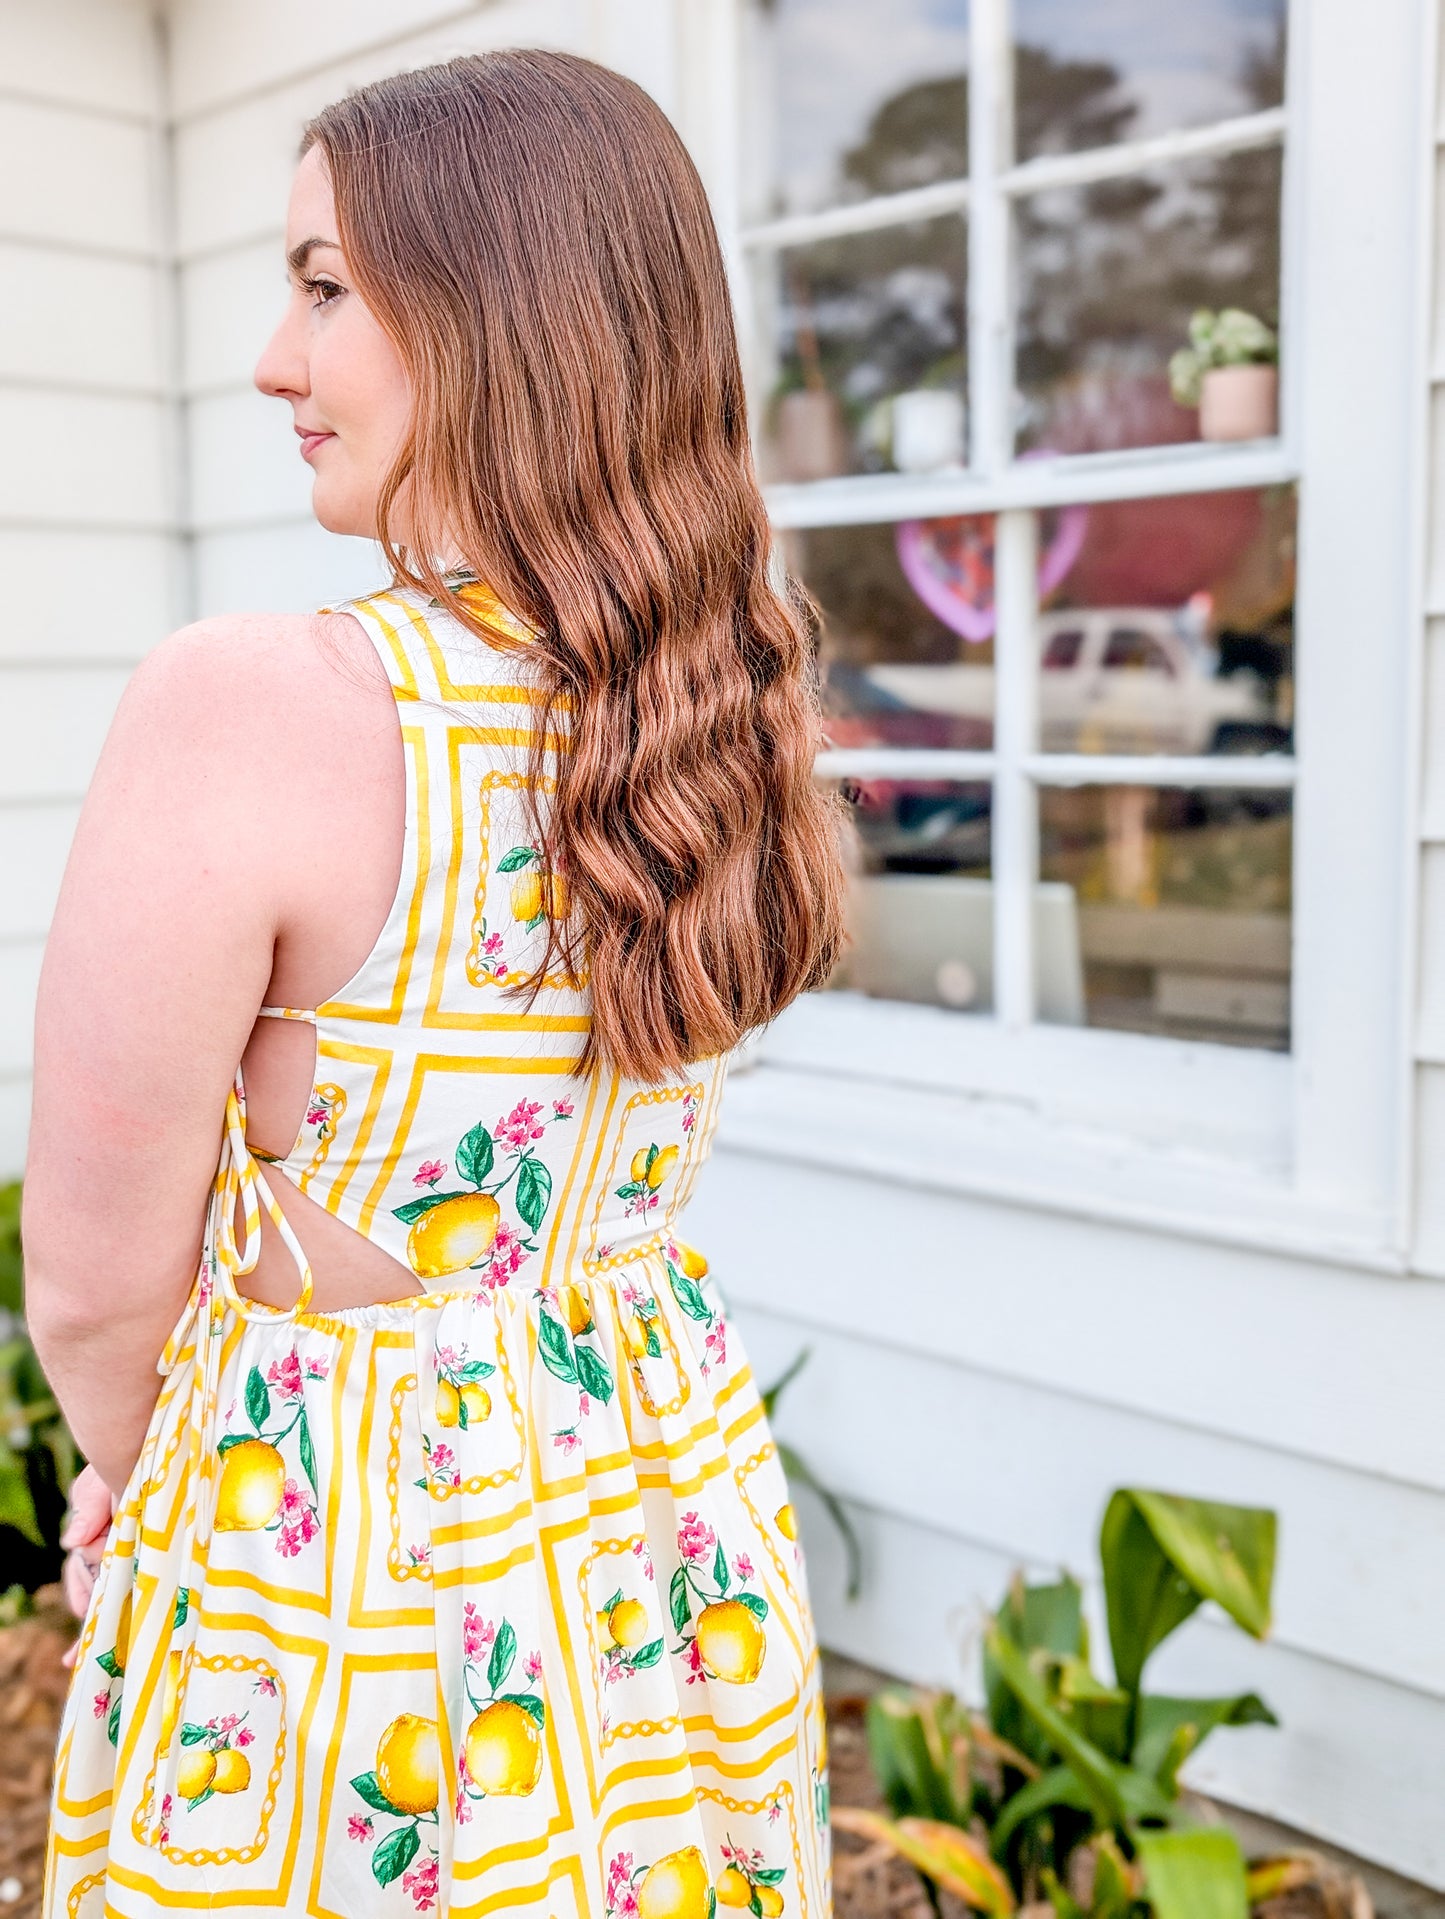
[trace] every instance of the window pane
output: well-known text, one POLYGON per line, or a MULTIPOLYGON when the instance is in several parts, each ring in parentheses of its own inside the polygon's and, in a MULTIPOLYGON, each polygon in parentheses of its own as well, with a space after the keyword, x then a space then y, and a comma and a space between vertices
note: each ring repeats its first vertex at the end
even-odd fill
MULTIPOLYGON (((1198 412, 1173 400, 1168 375, 1170 356, 1188 344, 1189 319, 1196 308, 1242 308, 1274 328, 1278 323, 1281 152, 1272 147, 1152 170, 1136 176, 1032 195, 1019 202, 1016 217, 1018 280, 1017 423, 1020 446, 1073 453, 1180 442, 1199 438, 1198 412)), ((1264 417, 1258 436, 1275 431, 1272 418, 1264 417)))
POLYGON ((952 215, 759 255, 755 270, 761 313, 758 334, 771 356, 763 378, 761 466, 764 479, 804 480, 851 471, 958 469, 967 460, 964 412, 966 233, 962 216, 952 215))
POLYGON ((992 1008, 992 888, 990 876, 990 788, 985 784, 916 780, 845 781, 854 826, 849 897, 849 943, 831 984, 891 999, 915 1001, 976 1013, 992 1008))
POLYGON ((1044 579, 1061 574, 1040 611, 1040 745, 1045 752, 1155 754, 1261 753, 1291 751, 1294 697, 1295 488, 1281 487, 1077 507, 1044 522, 1044 579))
POLYGON ((1187 4, 1162 4, 1160 0, 1014 0, 1016 132, 1019 158, 1084 149, 1206 124, 1278 105, 1283 100, 1286 0, 1187 0, 1187 4))
POLYGON ((980 515, 940 521, 786 531, 781 537, 787 569, 809 589, 822 613, 820 644, 829 740, 834 747, 907 746, 980 750, 992 746, 994 701, 992 573, 993 518, 980 515))
MULTIPOLYGON (((1287 792, 1114 788, 1046 789, 1040 793, 1041 877, 1069 888, 1082 962, 1083 1024, 1282 1050, 1288 1047, 1291 861, 1291 798, 1287 792)), ((1052 954, 1039 940, 1040 996, 1052 954)), ((1041 1002, 1041 1018, 1057 1017, 1041 1002)))
POLYGON ((760 219, 817 210, 967 174, 967 0, 795 0, 761 0, 751 19, 757 56, 752 74, 759 140, 749 162, 761 177, 750 197, 750 217, 760 219))

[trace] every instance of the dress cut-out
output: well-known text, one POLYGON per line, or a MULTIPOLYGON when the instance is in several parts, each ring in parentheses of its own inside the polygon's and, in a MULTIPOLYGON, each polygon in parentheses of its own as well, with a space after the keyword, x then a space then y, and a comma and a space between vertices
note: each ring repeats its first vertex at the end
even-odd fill
MULTIPOLYGON (((569 1073, 590 1027, 589 980, 552 960, 531 1005, 503 989, 543 968, 548 914, 566 915, 566 875, 549 871, 524 810, 537 701, 525 630, 478 581, 452 584, 509 642, 485 648, 445 605, 400 588, 345 603, 374 641, 395 693, 408 779, 405 848, 397 896, 377 945, 347 986, 320 1008, 265 1011, 315 1021, 318 1063, 304 1124, 288 1155, 259 1164, 246 1143, 243 1081, 232 1092, 196 1286, 162 1359, 163 1387, 84 1624, 58 1755, 44 1911, 49 1919, 137 1919, 161 1910, 217 1909, 334 1919, 534 1911, 543 1919, 713 1919, 719 1908, 827 1919, 831 1903, 826 1751, 819 1658, 792 1508, 757 1386, 706 1260, 680 1238, 682 1213, 715 1128, 724 1062, 710 1059, 656 1085, 569 1073), (314 1313, 304 1255, 266 1182, 281 1176, 404 1263, 425 1291, 392 1303, 314 1313), (279 1312, 246 1298, 266 1211, 303 1275, 297 1306, 279 1312)), ((539 793, 543 813, 565 737, 554 737, 539 793)))

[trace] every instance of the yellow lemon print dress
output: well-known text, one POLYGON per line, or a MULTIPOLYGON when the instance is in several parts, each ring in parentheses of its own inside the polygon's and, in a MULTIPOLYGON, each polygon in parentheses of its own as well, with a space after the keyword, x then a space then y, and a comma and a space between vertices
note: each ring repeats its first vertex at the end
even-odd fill
POLYGON ((502 990, 542 964, 547 910, 566 912, 564 877, 546 870, 523 811, 535 706, 524 629, 474 580, 454 585, 519 643, 488 650, 444 606, 402 589, 347 603, 375 643, 395 691, 408 777, 404 867, 390 918, 366 964, 328 1004, 268 1013, 315 1022, 318 1068, 303 1128, 286 1158, 261 1167, 247 1146, 244 1086, 231 1095, 197 1283, 161 1363, 163 1386, 86 1618, 58 1755, 46 1897, 48 1919, 130 1919, 176 1908, 348 1919, 535 1912, 543 1919, 716 1919, 719 1908, 825 1919, 830 1908, 826 1756, 818 1653, 788 1491, 749 1364, 705 1258, 682 1239, 682 1212, 715 1126, 723 1064, 710 1060, 658 1085, 568 1074, 589 1029, 588 978, 549 971, 531 1008, 502 990), (406 1264, 426 1290, 398 1303, 313 1313, 304 1257, 266 1184, 280 1175, 406 1264), (303 1273, 298 1306, 277 1312, 246 1298, 265 1207, 303 1273))

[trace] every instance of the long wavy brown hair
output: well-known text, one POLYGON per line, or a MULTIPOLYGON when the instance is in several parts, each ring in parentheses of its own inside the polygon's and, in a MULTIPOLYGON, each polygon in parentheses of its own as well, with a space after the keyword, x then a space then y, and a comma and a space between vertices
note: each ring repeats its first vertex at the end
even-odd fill
MULTIPOLYGON (((614 70, 565 52, 510 48, 401 74, 354 91, 309 122, 303 147, 320 146, 333 184, 342 245, 358 290, 394 342, 414 387, 411 431, 381 489, 378 533, 396 577, 446 599, 445 556, 456 553, 535 632, 543 706, 529 802, 548 864, 566 876, 567 913, 549 916, 548 960, 590 970, 594 1020, 583 1062, 650 1080, 727 1049, 829 973, 841 941, 843 882, 837 800, 815 786, 811 768, 821 729, 815 675, 816 605, 795 580, 769 581, 771 532, 751 458, 743 383, 723 257, 702 183, 681 139, 646 91, 614 70), (559 722, 569 735, 545 827, 536 806, 545 740, 559 722), (389 532, 404 489, 407 540, 389 532)), ((511 643, 463 601, 455 611, 489 645, 511 643)))

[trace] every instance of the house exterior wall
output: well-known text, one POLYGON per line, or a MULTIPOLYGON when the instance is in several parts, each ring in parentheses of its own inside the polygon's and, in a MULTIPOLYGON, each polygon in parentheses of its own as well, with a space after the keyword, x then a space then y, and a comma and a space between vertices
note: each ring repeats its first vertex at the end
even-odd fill
MULTIPOLYGON (((1423 566, 1417 976, 1411 1109, 1416 1171, 1411 1272, 1393 1274, 1238 1242, 979 1192, 892 1159, 885 1177, 828 1162, 827 1148, 775 1119, 778 1061, 738 1074, 687 1230, 711 1258, 765 1384, 805 1345, 812 1357, 780 1401, 777 1425, 843 1498, 865 1546, 864 1592, 848 1603, 836 1541, 819 1506, 800 1493, 814 1602, 824 1642, 900 1675, 973 1690, 979 1621, 1015 1566, 1092 1572, 1097 1523, 1110 1488, 1133 1482, 1277 1507, 1283 1531, 1274 1639, 1260 1648, 1204 1617, 1183 1632, 1156 1674, 1169 1690, 1260 1690, 1285 1724, 1218 1735, 1192 1769, 1195 1782, 1445 1887, 1438 1756, 1445 1747, 1445 1420, 1438 1380, 1445 1325, 1445 1089, 1445 733, 1445 541, 1432 539, 1423 566)), ((145 9, 116 0, 0 5, 0 145, 57 153, 53 183, 5 167, 0 272, 27 286, 40 265, 51 320, 0 306, 0 425, 22 454, 0 479, 0 531, 11 611, 0 648, 0 1169, 20 1161, 31 990, 53 889, 81 790, 126 670, 160 632, 193 613, 311 606, 377 579, 375 549, 317 531, 283 411, 250 388, 251 366, 282 301, 281 224, 291 161, 304 118, 346 86, 407 64, 507 42, 575 47, 635 74, 679 121, 731 231, 726 0, 512 0, 448 6, 426 0, 174 0, 160 56, 145 9), (104 347, 76 325, 88 310, 107 315, 104 347)), ((1419 403, 1431 409, 1430 524, 1445 506, 1445 313, 1437 296, 1419 403)), ((875 1109, 880 1142, 901 1098, 895 1089, 875 1109)), ((1445 241, 1431 231, 1437 285, 1445 289, 1445 241)))
POLYGON ((172 449, 159 44, 149 8, 131 0, 4 0, 0 13, 0 441, 0 572, 5 582, 0 647, 0 1168, 12 1173, 21 1161, 28 1102, 32 1004, 42 942, 80 799, 128 669, 176 619, 175 469, 172 449))

